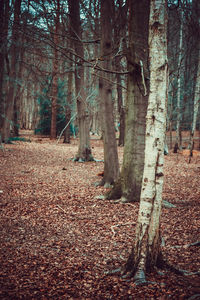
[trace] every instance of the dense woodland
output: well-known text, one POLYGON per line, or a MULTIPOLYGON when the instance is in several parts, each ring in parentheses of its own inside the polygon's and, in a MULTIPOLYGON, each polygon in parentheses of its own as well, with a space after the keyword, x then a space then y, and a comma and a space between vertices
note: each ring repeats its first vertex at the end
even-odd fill
MULTIPOLYGON (((113 107, 115 128, 120 131, 119 143, 123 145, 124 137, 124 122, 127 91, 127 65, 130 47, 128 39, 129 9, 127 0, 110 1, 110 11, 106 10, 101 18, 100 1, 65 1, 61 0, 53 1, 16 1, 2 0, 0 10, 1 67, 0 90, 0 113, 1 139, 7 141, 11 135, 18 136, 18 129, 31 129, 38 133, 50 134, 53 139, 62 132, 65 136, 65 142, 69 142, 70 127, 71 133, 77 134, 80 116, 77 110, 80 97, 84 99, 87 120, 90 132, 101 136, 102 127, 100 114, 101 94, 99 90, 99 82, 102 77, 108 77, 110 84, 113 107), (110 20, 107 38, 111 44, 108 54, 102 53, 106 51, 101 44, 102 30, 101 21, 103 17, 110 20), (104 62, 105 55, 109 55, 109 62, 104 62)), ((195 129, 199 130, 199 112, 198 108, 199 94, 199 12, 198 1, 168 1, 168 52, 169 74, 167 131, 177 130, 177 140, 180 144, 181 130, 193 131, 193 121, 195 129)), ((138 41, 135 41, 138 55, 142 50, 142 36, 137 36, 138 41)), ((144 21, 146 7, 141 17, 144 21)), ((145 61, 142 61, 145 71, 145 61)))
MULTIPOLYGON (((67 171, 65 179, 69 181, 74 177, 71 171, 72 165, 79 170, 75 176, 83 176, 81 168, 88 172, 88 167, 91 163, 91 172, 102 162, 101 178, 91 190, 89 198, 94 196, 94 189, 104 192, 96 198, 103 202, 117 205, 125 212, 128 206, 137 208, 137 217, 131 247, 126 255, 124 261, 108 271, 107 275, 121 276, 126 282, 133 282, 133 287, 158 284, 149 279, 150 272, 160 269, 166 269, 182 277, 191 276, 195 282, 200 270, 183 270, 170 261, 163 249, 163 228, 161 222, 162 207, 174 208, 173 204, 163 200, 163 187, 165 192, 164 177, 169 176, 168 167, 164 167, 164 154, 170 155, 167 162, 173 165, 173 158, 177 162, 180 156, 188 153, 188 167, 193 168, 194 159, 198 162, 200 143, 200 2, 196 0, 139 0, 54 0, 2 0, 0 4, 0 70, 0 149, 2 156, 2 165, 11 165, 16 158, 16 170, 21 170, 20 164, 22 153, 27 154, 27 166, 32 157, 34 165, 38 157, 42 163, 42 153, 47 154, 48 172, 33 167, 19 172, 37 173, 35 180, 44 175, 41 180, 46 190, 48 180, 57 174, 61 181, 54 180, 62 193, 58 198, 59 191, 48 193, 48 201, 46 202, 43 188, 41 192, 42 205, 53 207, 76 218, 73 206, 73 201, 69 203, 69 212, 63 207, 63 178, 53 171, 54 159, 59 163, 60 157, 58 153, 62 143, 68 161, 62 170, 67 171), (95 145, 101 145, 102 151, 100 159, 95 157, 95 145), (52 148, 52 152, 42 147, 44 139, 52 148), (70 162, 67 152, 73 148, 74 152, 70 162), (8 155, 13 148, 14 154, 8 155), (70 148, 70 144, 78 146, 70 148), (28 141, 32 142, 26 147, 28 141), (41 147, 36 146, 41 142, 41 147)), ((15 182, 18 177, 13 177, 14 181, 8 179, 11 188, 5 186, 5 178, 9 178, 9 170, 2 170, 3 179, 0 194, 4 196, 2 204, 6 215, 10 215, 9 200, 14 190, 17 195, 19 190, 19 206, 25 198, 28 211, 35 200, 30 197, 29 180, 25 183, 23 197, 15 182)), ((184 278, 183 298, 192 295, 198 297, 196 286, 191 284, 189 290, 184 278)), ((198 237, 190 239, 187 235, 187 247, 199 247, 198 237)), ((14 216, 9 227, 11 235, 19 216, 14 216)), ((6 280, 3 290, 2 297, 10 295, 5 286, 12 289, 6 280)), ((125 218, 119 226, 133 225, 130 215, 127 223, 125 218)), ((115 296, 104 294, 105 300, 122 296, 119 291, 115 296)), ((87 186, 87 179, 77 195, 81 197, 87 186)), ((8 248, 6 231, 1 242, 8 248)), ((72 229, 73 245, 80 243, 73 238, 76 230, 72 229)), ((73 288, 69 295, 62 290, 62 296, 73 296, 73 288)), ((13 294, 23 297, 22 290, 17 294, 15 286, 13 294)), ((1 275, 6 276, 8 270, 5 265, 1 275)), ((174 202, 177 193, 173 193, 173 197, 169 197, 170 202, 174 202)), ((71 199, 68 186, 65 199, 71 199)), ((199 187, 194 183, 194 189, 199 196, 199 187)), ((31 210, 28 219, 33 221, 33 211, 31 210)), ((27 224, 27 210, 22 219, 27 224)), ((194 196, 194 208, 198 201, 198 196, 194 196)), ((36 294, 42 297, 43 293, 35 290, 36 294)), ((115 237, 115 229, 111 226, 111 231, 115 237)), ((30 194, 37 196, 34 188, 30 194)), ((19 253, 19 260, 26 258, 19 253)), ((174 170, 170 170, 170 175, 174 176, 174 170)), ((49 244, 49 223, 47 240, 49 244)), ((83 201, 77 209, 85 205, 83 201)), ((58 274, 62 273, 59 264, 58 274)), ((53 296, 58 296, 54 289, 53 296)), ((154 298, 161 296, 158 292, 154 298)), ((16 246, 20 242, 17 237, 16 246)), ((87 205, 87 212, 91 211, 87 205)))

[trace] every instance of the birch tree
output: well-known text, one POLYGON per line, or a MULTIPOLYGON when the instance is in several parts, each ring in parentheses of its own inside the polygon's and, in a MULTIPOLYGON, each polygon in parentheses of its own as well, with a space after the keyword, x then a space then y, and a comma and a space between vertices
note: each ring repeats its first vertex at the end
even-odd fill
POLYGON ((167 40, 166 36, 167 26, 167 8, 165 0, 151 0, 149 27, 149 49, 150 71, 150 91, 147 111, 146 122, 145 149, 145 161, 141 192, 139 213, 137 222, 135 243, 131 253, 125 266, 125 273, 133 276, 138 284, 145 282, 145 272, 156 265, 161 257, 160 242, 160 219, 162 200, 163 175, 164 153, 164 147, 166 124, 166 111, 167 97, 168 75, 167 52, 167 40))

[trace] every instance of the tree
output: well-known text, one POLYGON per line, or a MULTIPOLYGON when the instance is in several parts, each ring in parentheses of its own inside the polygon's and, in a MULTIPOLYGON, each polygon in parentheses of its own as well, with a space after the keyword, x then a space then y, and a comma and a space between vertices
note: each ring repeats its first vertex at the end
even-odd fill
POLYGON ((4 119, 3 118, 4 112, 4 108, 3 101, 4 103, 3 92, 3 86, 5 70, 5 61, 7 49, 7 41, 8 27, 8 23, 9 15, 8 17, 9 9, 9 0, 4 0, 0 2, 0 46, 1 44, 0 51, 0 71, 1 69, 0 76, 0 128, 2 127, 4 119))
POLYGON ((180 29, 179 44, 178 63, 178 69, 177 88, 177 108, 176 106, 177 111, 176 128, 176 141, 174 151, 174 152, 178 151, 175 149, 181 149, 181 132, 180 128, 181 114, 181 84, 182 66, 182 57, 183 39, 183 11, 180 11, 180 29))
MULTIPOLYGON (((115 48, 117 48, 117 52, 115 55, 115 69, 118 71, 122 71, 122 62, 124 62, 124 57, 127 50, 126 40, 127 30, 128 25, 127 22, 128 1, 127 0, 124 4, 122 0, 118 0, 117 5, 113 6, 115 10, 113 14, 115 17, 113 22, 114 24, 114 40, 115 48)), ((122 78, 123 78, 121 74, 117 73, 116 75, 117 87, 117 99, 119 118, 119 140, 118 145, 120 146, 124 146, 125 121, 125 109, 124 98, 123 100, 124 95, 122 87, 122 78)))
POLYGON ((60 20, 59 22, 60 14, 60 0, 57 0, 56 3, 57 7, 56 8, 55 25, 54 36, 53 34, 54 42, 54 53, 53 68, 52 77, 53 75, 52 86, 52 92, 51 111, 51 133, 50 135, 51 139, 55 139, 56 137, 56 125, 57 107, 58 87, 58 73, 59 67, 58 63, 59 63, 58 57, 58 53, 57 46, 59 42, 58 33, 59 35, 59 26, 60 20))
POLYGON ((198 112, 199 108, 200 96, 200 48, 199 50, 198 63, 197 76, 195 85, 194 100, 193 114, 193 118, 190 135, 189 149, 191 150, 191 155, 192 157, 192 152, 194 145, 194 134, 196 129, 197 117, 198 112))
POLYGON ((86 93, 84 83, 85 85, 84 74, 84 67, 83 63, 84 59, 84 50, 82 41, 80 11, 80 5, 79 0, 68 0, 69 7, 70 21, 71 28, 72 27, 74 43, 74 48, 76 56, 75 79, 76 92, 77 106, 78 119, 79 141, 79 148, 75 160, 80 161, 89 161, 93 160, 90 144, 89 127, 89 113, 87 104, 86 93))
POLYGON ((149 83, 148 64, 148 31, 149 9, 149 1, 143 0, 140 1, 134 0, 129 3, 129 46, 127 59, 128 61, 128 72, 127 93, 125 117, 125 138, 124 153, 122 169, 119 180, 115 182, 114 187, 107 195, 107 199, 118 199, 121 197, 120 201, 125 202, 139 201, 140 197, 141 188, 144 165, 145 130, 145 121, 148 98, 149 83))
POLYGON ((101 184, 109 186, 109 185, 114 183, 117 179, 119 175, 119 168, 117 148, 117 144, 116 140, 115 131, 113 109, 112 91, 111 78, 109 71, 111 71, 111 62, 113 53, 112 44, 112 26, 111 22, 112 4, 112 0, 101 0, 101 60, 103 61, 101 65, 104 69, 108 70, 108 72, 102 74, 99 80, 100 109, 101 119, 101 123, 103 136, 104 152, 104 175, 101 184))
POLYGON ((162 202, 163 173, 164 155, 164 147, 166 124, 167 91, 168 81, 167 45, 167 40, 166 36, 167 28, 167 8, 165 0, 151 0, 150 16, 149 23, 149 49, 150 71, 150 91, 147 111, 146 122, 145 147, 145 161, 141 192, 139 213, 137 222, 135 243, 132 250, 125 267, 125 273, 129 273, 134 276, 136 282, 141 283, 145 282, 145 272, 149 269, 157 265, 161 258, 160 241, 160 218, 162 202))
POLYGON ((197 56, 197 69, 195 81, 194 96, 193 115, 192 123, 190 133, 189 150, 190 148, 191 154, 190 154, 192 157, 192 152, 194 145, 194 134, 196 129, 198 110, 199 110, 200 96, 200 41, 199 43, 200 36, 199 32, 200 28, 199 13, 200 15, 200 5, 199 1, 195 0, 193 2, 193 24, 196 29, 198 29, 194 32, 196 33, 195 37, 197 48, 198 53, 197 56))
POLYGON ((21 4, 21 0, 16 0, 14 4, 14 20, 12 28, 12 42, 10 51, 11 61, 10 66, 9 81, 8 94, 7 92, 6 103, 5 114, 2 131, 2 140, 6 142, 9 139, 10 135, 10 128, 13 123, 14 102, 16 90, 17 82, 16 84, 17 72, 17 63, 19 52, 18 38, 20 22, 21 4))
POLYGON ((68 86, 67 102, 65 108, 65 118, 66 122, 68 125, 64 132, 64 143, 70 143, 70 126, 69 126, 71 119, 71 114, 72 96, 72 83, 73 77, 72 68, 72 64, 70 61, 70 65, 71 67, 68 74, 68 81, 67 88, 68 86))

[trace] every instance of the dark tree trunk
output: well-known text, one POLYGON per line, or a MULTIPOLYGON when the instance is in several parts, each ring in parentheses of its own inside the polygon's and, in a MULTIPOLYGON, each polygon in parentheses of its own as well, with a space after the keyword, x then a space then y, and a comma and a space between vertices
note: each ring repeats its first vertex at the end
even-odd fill
POLYGON ((58 73, 59 69, 58 62, 59 64, 58 55, 58 51, 57 46, 59 42, 58 33, 59 35, 59 26, 60 6, 60 0, 55 1, 57 2, 55 23, 54 40, 54 52, 53 71, 52 90, 51 112, 51 129, 50 138, 52 139, 56 139, 56 133, 57 129, 56 126, 57 112, 57 108, 58 88, 58 73))
POLYGON ((21 9, 21 0, 16 0, 14 6, 14 19, 12 31, 12 35, 11 54, 11 61, 9 77, 9 85, 7 97, 6 102, 5 116, 3 125, 2 136, 2 140, 6 142, 9 139, 10 135, 10 131, 11 125, 13 128, 13 119, 14 105, 14 101, 16 90, 17 82, 16 84, 17 68, 17 63, 19 52, 19 47, 18 43, 19 39, 19 28, 20 24, 19 24, 21 9))
POLYGON ((119 138, 118 145, 120 146, 124 146, 124 142, 125 128, 125 115, 123 101, 122 91, 121 82, 121 76, 119 75, 117 75, 117 85, 118 103, 119 122, 119 138))
MULTIPOLYGON (((114 118, 114 110, 112 96, 112 86, 110 82, 111 76, 109 73, 102 73, 102 77, 100 77, 99 82, 100 105, 102 125, 103 140, 104 146, 104 175, 103 179, 101 183, 106 185, 113 184, 117 179, 119 175, 119 167, 118 158, 116 137, 115 133, 114 118)), ((108 70, 111 70, 112 44, 112 28, 111 24, 112 0, 101 0, 101 59, 103 60, 102 67, 108 70)))
POLYGON ((77 106, 78 122, 79 128, 78 127, 79 135, 79 145, 78 152, 75 159, 77 161, 89 161, 93 160, 90 144, 89 127, 89 114, 87 102, 86 97, 86 93, 84 88, 85 86, 83 58, 84 60, 84 51, 83 44, 81 40, 82 36, 81 31, 80 8, 79 0, 68 0, 69 5, 70 21, 71 30, 75 33, 73 34, 74 42, 74 48, 77 56, 76 60, 75 81, 76 92, 77 106))
POLYGON ((7 49, 7 44, 8 24, 8 20, 9 4, 9 0, 3 0, 1 1, 0 2, 0 48, 0 94, 0 127, 1 129, 3 124, 4 118, 3 119, 4 112, 4 108, 3 89, 3 85, 5 69, 5 57, 7 49))
POLYGON ((115 184, 113 189, 108 193, 107 198, 110 199, 117 199, 121 198, 120 202, 128 202, 139 201, 140 197, 144 164, 145 134, 147 105, 148 101, 149 83, 147 78, 149 78, 148 63, 148 26, 150 2, 145 0, 138 1, 136 0, 129 1, 129 46, 127 59, 128 61, 128 69, 129 71, 127 85, 127 93, 125 117, 125 139, 123 163, 120 178, 115 184))

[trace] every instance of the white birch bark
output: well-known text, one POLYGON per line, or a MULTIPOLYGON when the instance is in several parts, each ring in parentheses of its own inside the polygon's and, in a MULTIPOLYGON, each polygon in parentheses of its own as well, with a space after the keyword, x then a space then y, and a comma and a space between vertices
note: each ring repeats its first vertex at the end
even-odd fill
POLYGON ((145 152, 145 163, 143 177, 139 212, 136 230, 136 237, 135 246, 132 253, 133 265, 132 270, 135 274, 135 280, 144 281, 146 268, 155 265, 160 252, 160 240, 159 229, 162 199, 163 175, 164 153, 164 148, 166 124, 166 113, 168 78, 167 49, 166 33, 167 31, 166 0, 151 0, 151 7, 149 25, 149 46, 150 68, 150 90, 146 121, 145 152))

